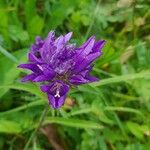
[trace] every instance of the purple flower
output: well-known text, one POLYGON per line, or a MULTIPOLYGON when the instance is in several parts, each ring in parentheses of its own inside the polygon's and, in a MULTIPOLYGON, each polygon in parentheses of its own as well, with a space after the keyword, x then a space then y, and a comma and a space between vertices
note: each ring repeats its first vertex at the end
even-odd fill
POLYGON ((30 70, 33 72, 26 76, 21 80, 25 82, 28 81, 38 82, 42 82, 41 88, 42 92, 47 93, 49 101, 49 103, 53 108, 58 109, 63 105, 70 88, 77 85, 93 82, 99 80, 97 78, 90 75, 92 68, 92 62, 102 54, 101 50, 106 42, 104 40, 96 41, 94 35, 90 38, 81 46, 77 48, 74 44, 70 44, 69 41, 73 33, 71 32, 65 35, 62 35, 57 38, 56 39, 54 31, 50 31, 46 39, 43 40, 39 37, 36 38, 36 42, 31 47, 28 57, 29 62, 26 64, 22 64, 17 67, 30 70))

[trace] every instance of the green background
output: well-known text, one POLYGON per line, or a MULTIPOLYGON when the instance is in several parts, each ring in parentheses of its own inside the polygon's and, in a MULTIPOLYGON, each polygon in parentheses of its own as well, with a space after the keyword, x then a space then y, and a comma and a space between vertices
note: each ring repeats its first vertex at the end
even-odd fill
POLYGON ((51 149, 64 150, 148 150, 150 146, 150 51, 150 8, 149 10, 150 2, 147 0, 0 0, 0 150, 47 150, 51 149), (27 62, 27 53, 36 36, 39 35, 44 39, 50 30, 55 30, 57 36, 73 31, 73 37, 71 42, 75 42, 78 46, 87 40, 90 36, 95 35, 97 40, 104 38, 107 42, 103 50, 103 54, 96 62, 92 74, 100 78, 100 82, 93 83, 88 85, 83 85, 77 88, 71 90, 66 100, 65 104, 61 109, 56 111, 47 106, 47 97, 39 89, 38 84, 29 83, 21 83, 20 79, 29 72, 16 68, 18 64, 27 62))

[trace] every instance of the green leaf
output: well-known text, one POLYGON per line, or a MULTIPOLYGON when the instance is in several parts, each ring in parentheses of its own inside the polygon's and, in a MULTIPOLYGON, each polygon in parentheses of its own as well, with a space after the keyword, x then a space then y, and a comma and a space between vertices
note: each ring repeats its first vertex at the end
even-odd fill
POLYGON ((27 25, 30 21, 31 19, 32 21, 32 17, 33 19, 36 14, 36 0, 25 0, 24 9, 25 7, 25 12, 27 23, 27 25))
POLYGON ((21 128, 19 124, 19 123, 13 121, 0 119, 0 133, 7 133, 11 134, 16 133, 14 134, 21 132, 21 128))
POLYGON ((64 0, 59 0, 61 1, 56 1, 56 2, 52 7, 51 12, 51 16, 49 20, 49 27, 52 29, 58 28, 56 27, 61 24, 68 15, 72 13, 76 5, 76 1, 64 0))
POLYGON ((16 107, 18 108, 11 109, 7 111, 3 112, 0 112, 0 116, 8 115, 13 113, 27 109, 30 109, 28 108, 40 105, 44 105, 46 102, 43 100, 37 100, 33 102, 31 102, 22 106, 16 107))
MULTIPOLYGON (((0 57, 0 69, 1 67, 0 80, 1 86, 3 86, 7 85, 12 84, 15 79, 19 74, 21 70, 17 68, 18 63, 17 65, 17 63, 13 63, 12 60, 11 60, 7 57, 0 57)), ((14 53, 13 56, 17 58, 18 60, 18 62, 25 62, 27 58, 26 57, 27 49, 21 49, 23 50, 19 50, 14 53)), ((0 97, 5 94, 8 90, 7 88, 3 89, 0 89, 0 97)))
POLYGON ((108 119, 107 115, 101 110, 98 111, 98 110, 94 112, 99 118, 100 121, 105 123, 108 124, 114 124, 113 119, 112 121, 109 117, 108 119))
POLYGON ((103 126, 98 123, 93 122, 91 121, 76 119, 72 119, 66 118, 68 119, 56 117, 48 117, 45 122, 44 124, 51 123, 55 123, 71 127, 80 128, 89 129, 87 128, 96 129, 103 129, 103 126))
POLYGON ((148 102, 149 100, 150 102, 150 80, 145 80, 141 79, 143 80, 135 80, 133 83, 133 85, 136 91, 139 95, 140 97, 141 95, 144 99, 144 100, 148 102))
POLYGON ((4 9, 0 9, 0 32, 3 36, 5 39, 6 41, 7 39, 7 43, 9 41, 8 34, 8 17, 6 11, 4 9))
POLYGON ((105 45, 104 46, 103 51, 102 49, 103 54, 100 59, 100 61, 97 61, 96 66, 101 66, 105 64, 110 62, 111 61, 115 59, 115 58, 118 54, 117 51, 116 53, 114 48, 113 47, 113 43, 112 45, 110 41, 107 41, 105 45))
POLYGON ((26 91, 31 93, 41 98, 45 98, 45 94, 43 94, 40 90, 38 86, 32 83, 33 84, 29 83, 13 83, 15 84, 7 85, 0 85, 0 89, 13 89, 26 91))
POLYGON ((126 112, 135 113, 139 115, 143 115, 142 114, 141 112, 137 110, 132 108, 122 107, 106 106, 104 109, 106 111, 119 111, 126 112))
POLYGON ((29 40, 29 36, 27 32, 28 31, 23 30, 22 28, 15 25, 10 25, 9 28, 9 32, 11 39, 17 42, 19 42, 19 41, 23 43, 23 44, 27 41, 29 40))
POLYGON ((123 75, 114 77, 106 79, 104 79, 98 82, 93 83, 89 84, 94 87, 103 86, 104 85, 108 85, 114 83, 124 82, 128 82, 129 80, 133 80, 143 78, 147 79, 145 78, 150 78, 150 70, 146 70, 148 71, 145 71, 138 73, 123 75))
POLYGON ((41 32, 44 26, 44 20, 40 17, 37 15, 35 17, 34 15, 34 19, 33 17, 28 24, 28 31, 31 36, 32 40, 36 37, 33 36, 41 34, 41 32))
POLYGON ((83 109, 74 110, 67 114, 67 116, 72 116, 84 114, 91 113, 92 112, 92 108, 81 108, 83 109))
POLYGON ((108 117, 104 111, 104 107, 106 107, 102 104, 97 100, 98 101, 95 100, 92 104, 92 111, 99 119, 101 121, 107 124, 114 124, 113 120, 112 120, 108 117))
POLYGON ((0 52, 12 61, 16 63, 19 61, 15 58, 17 57, 15 57, 1 46, 0 47, 0 52))
POLYGON ((105 140, 103 137, 99 137, 99 145, 100 149, 105 150, 107 150, 107 148, 105 140))
POLYGON ((127 124, 127 126, 131 133, 137 137, 137 138, 142 139, 143 139, 143 134, 140 128, 140 125, 134 122, 128 121, 127 124))

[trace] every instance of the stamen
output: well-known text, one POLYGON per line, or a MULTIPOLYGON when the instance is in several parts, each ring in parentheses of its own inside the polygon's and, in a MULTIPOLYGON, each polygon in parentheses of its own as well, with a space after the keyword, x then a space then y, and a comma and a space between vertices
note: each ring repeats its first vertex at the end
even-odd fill
POLYGON ((60 95, 59 90, 57 90, 55 95, 53 96, 56 97, 60 97, 60 95))
POLYGON ((61 89, 59 88, 63 85, 61 84, 57 82, 58 83, 56 83, 52 86, 51 91, 53 91, 59 89, 61 89))

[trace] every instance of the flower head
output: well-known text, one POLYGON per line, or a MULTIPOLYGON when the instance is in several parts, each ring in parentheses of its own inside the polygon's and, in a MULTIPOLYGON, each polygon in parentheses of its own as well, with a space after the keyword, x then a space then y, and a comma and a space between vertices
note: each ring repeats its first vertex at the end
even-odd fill
POLYGON ((92 62, 98 57, 102 54, 101 50, 105 43, 105 40, 96 41, 94 36, 88 39, 84 44, 79 47, 76 47, 75 44, 70 44, 69 41, 73 33, 71 32, 65 35, 62 35, 57 38, 56 39, 54 31, 51 31, 43 41, 39 36, 36 39, 35 44, 32 45, 30 51, 28 55, 28 63, 19 65, 18 67, 25 69, 31 70, 33 72, 25 77, 21 80, 25 82, 27 81, 40 82, 42 83, 41 87, 41 91, 47 93, 49 101, 49 103, 53 108, 58 109, 63 105, 69 90, 72 86, 93 82, 99 80, 97 78, 90 75, 92 68, 92 62))

